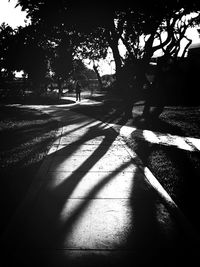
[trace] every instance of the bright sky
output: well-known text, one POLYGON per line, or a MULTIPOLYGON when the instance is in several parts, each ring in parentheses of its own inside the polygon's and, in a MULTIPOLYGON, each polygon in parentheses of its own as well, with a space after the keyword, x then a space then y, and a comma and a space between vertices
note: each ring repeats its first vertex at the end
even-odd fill
POLYGON ((20 7, 15 8, 16 4, 17 4, 17 0, 0 0, 0 25, 4 22, 8 24, 13 28, 15 28, 19 26, 25 26, 26 14, 26 12, 22 12, 20 7))

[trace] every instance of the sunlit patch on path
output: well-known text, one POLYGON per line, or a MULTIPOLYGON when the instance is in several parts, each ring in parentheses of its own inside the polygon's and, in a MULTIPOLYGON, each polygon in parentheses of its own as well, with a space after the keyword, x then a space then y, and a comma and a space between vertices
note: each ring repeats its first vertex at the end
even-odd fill
POLYGON ((196 138, 188 137, 184 137, 176 135, 174 135, 166 133, 161 133, 148 130, 144 130, 133 127, 127 126, 123 126, 120 130, 120 134, 125 137, 130 137, 134 138, 134 137, 143 139, 151 143, 155 144, 159 144, 167 146, 174 146, 180 149, 186 150, 189 151, 199 151, 200 149, 200 139, 196 138))

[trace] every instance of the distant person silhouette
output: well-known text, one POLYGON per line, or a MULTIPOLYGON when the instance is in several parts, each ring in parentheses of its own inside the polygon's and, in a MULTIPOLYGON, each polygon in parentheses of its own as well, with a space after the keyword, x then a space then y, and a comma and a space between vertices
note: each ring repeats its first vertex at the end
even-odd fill
POLYGON ((76 93, 76 101, 81 101, 81 85, 79 81, 78 82, 77 80, 75 89, 76 93))

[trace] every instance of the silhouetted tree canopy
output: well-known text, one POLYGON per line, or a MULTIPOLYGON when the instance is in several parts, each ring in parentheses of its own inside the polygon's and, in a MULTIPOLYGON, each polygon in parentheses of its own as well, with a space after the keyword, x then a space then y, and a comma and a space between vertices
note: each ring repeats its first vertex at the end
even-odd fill
POLYGON ((177 57, 180 50, 180 41, 184 38, 190 42, 185 35, 186 29, 199 21, 200 2, 196 0, 191 1, 181 0, 176 0, 172 1, 166 0, 161 1, 157 0, 148 1, 144 0, 128 1, 123 1, 114 3, 106 1, 95 2, 90 1, 52 0, 18 0, 18 5, 22 6, 22 10, 26 10, 28 15, 31 19, 32 25, 37 26, 40 30, 40 34, 50 40, 57 38, 58 42, 66 35, 72 41, 73 57, 77 53, 82 53, 82 57, 96 58, 105 57, 107 47, 111 47, 116 67, 116 79, 120 81, 122 70, 127 61, 134 72, 138 79, 142 79, 145 69, 148 65, 151 58, 157 50, 162 49, 164 54, 170 56, 177 57), (126 53, 125 58, 122 58, 119 49, 119 42, 122 42, 126 48, 126 53), (198 14, 197 18, 192 17, 188 18, 187 15, 195 12, 198 14), (165 32, 166 36, 163 40, 162 34, 165 32), (143 45, 140 41, 143 40, 143 45))
POLYGON ((8 79, 12 77, 13 77, 13 72, 14 70, 13 65, 12 58, 10 55, 10 46, 12 46, 13 42, 13 37, 15 33, 15 31, 8 25, 4 23, 0 26, 0 79, 8 79))
POLYGON ((95 48, 95 43, 102 47, 103 43, 95 39, 93 34, 101 29, 101 39, 112 48, 116 65, 117 72, 123 64, 120 58, 118 48, 119 39, 121 40, 127 49, 127 56, 134 58, 142 58, 148 61, 156 50, 164 48, 169 53, 177 55, 180 45, 180 41, 184 36, 187 27, 193 24, 195 20, 186 21, 184 16, 192 12, 196 12, 200 10, 200 6, 199 1, 176 0, 172 1, 166 0, 162 1, 156 0, 149 1, 141 0, 137 0, 132 2, 128 1, 123 1, 115 4, 104 1, 99 2, 89 1, 76 1, 54 0, 50 1, 44 0, 18 0, 19 5, 28 12, 28 16, 32 18, 32 24, 41 24, 41 29, 45 29, 47 32, 57 28, 64 28, 69 32, 74 33, 78 36, 85 34, 85 39, 90 47, 91 45, 90 39, 94 44, 94 50, 100 50, 99 46, 95 48), (167 32, 168 35, 166 40, 158 45, 153 45, 155 39, 161 39, 161 32, 167 32), (141 49, 140 42, 141 35, 144 39, 145 45, 141 49))

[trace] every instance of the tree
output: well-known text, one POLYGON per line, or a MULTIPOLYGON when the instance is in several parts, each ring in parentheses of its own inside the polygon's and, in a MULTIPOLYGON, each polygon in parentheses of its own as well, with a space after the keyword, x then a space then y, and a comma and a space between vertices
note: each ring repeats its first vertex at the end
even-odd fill
POLYGON ((188 14, 199 11, 200 7, 199 1, 176 0, 172 2, 167 0, 162 1, 154 0, 148 3, 144 0, 138 0, 133 3, 126 1, 122 3, 108 5, 106 2, 101 2, 101 5, 97 7, 91 1, 87 1, 87 3, 66 1, 61 0, 57 1, 37 0, 33 1, 27 0, 18 0, 18 4, 22 5, 22 10, 26 10, 34 23, 42 23, 43 27, 50 28, 63 25, 69 30, 74 30, 78 33, 82 32, 92 34, 98 29, 103 29, 104 35, 113 52, 116 63, 116 69, 122 65, 118 51, 118 42, 120 38, 126 47, 129 55, 137 58, 138 56, 148 60, 156 50, 169 45, 168 50, 174 46, 178 45, 180 38, 184 38, 184 29, 193 23, 180 22, 183 17, 188 14), (155 39, 160 39, 160 34, 164 31, 168 33, 168 37, 163 43, 158 46, 153 46, 155 39), (144 47, 140 47, 140 37, 143 36, 145 43, 144 47), (177 30, 178 26, 181 31, 177 30))
POLYGON ((28 74, 28 79, 32 85, 32 89, 39 95, 42 91, 41 84, 45 82, 45 78, 47 74, 48 70, 48 66, 47 53, 46 49, 43 45, 42 39, 40 35, 38 35, 38 28, 32 25, 31 25, 24 27, 19 27, 14 37, 12 46, 10 48, 10 56, 12 57, 13 65, 17 71, 23 70, 23 71, 28 74))
POLYGON ((81 80, 81 85, 84 87, 82 88, 87 87, 88 89, 92 89, 91 86, 91 80, 93 80, 97 79, 97 76, 93 69, 89 69, 84 63, 81 59, 75 59, 73 63, 74 69, 72 75, 73 80, 81 80))
POLYGON ((77 43, 78 44, 76 54, 77 54, 79 58, 85 59, 89 59, 90 63, 92 63, 94 72, 96 73, 96 76, 98 80, 100 88, 102 88, 103 87, 100 74, 99 71, 98 61, 101 59, 105 59, 106 58, 109 45, 104 35, 104 30, 100 28, 92 32, 88 33, 80 32, 79 35, 79 41, 75 43, 77 43))
POLYGON ((12 79, 14 76, 14 69, 13 69, 11 57, 9 55, 9 49, 13 42, 13 36, 15 33, 15 31, 8 25, 4 23, 2 23, 0 27, 0 78, 1 80, 8 79, 12 79))
POLYGON ((135 93, 133 91, 140 92, 146 79, 145 74, 149 66, 150 61, 153 55, 157 50, 162 49, 164 54, 164 58, 168 59, 168 57, 177 58, 179 52, 181 47, 180 42, 184 37, 188 42, 182 55, 184 57, 185 52, 191 41, 187 37, 185 33, 188 27, 192 26, 199 22, 199 15, 200 5, 198 1, 189 2, 183 1, 175 1, 172 3, 168 1, 157 1, 155 0, 150 2, 138 1, 134 2, 132 6, 117 7, 115 11, 115 18, 113 15, 113 21, 106 30, 108 42, 113 51, 113 53, 116 65, 116 76, 119 88, 129 87, 132 82, 133 86, 128 89, 126 102, 128 102, 125 106, 128 108, 127 113, 131 114, 132 107, 134 102, 135 93), (126 48, 127 51, 125 60, 120 61, 117 45, 120 39, 126 48), (196 11, 198 15, 196 18, 193 16, 187 16, 196 11), (161 38, 165 32, 166 36, 165 39, 161 38), (127 80, 127 85, 123 82, 127 80), (131 72, 133 78, 131 80, 131 72), (159 42, 157 45, 155 41, 159 42))
POLYGON ((65 37, 61 38, 58 43, 55 47, 54 49, 54 53, 50 60, 50 62, 51 68, 53 72, 53 77, 56 81, 58 84, 59 94, 59 98, 61 97, 62 93, 62 85, 69 77, 72 74, 73 70, 73 58, 72 51, 69 38, 65 37))
POLYGON ((31 25, 24 27, 20 27, 15 30, 3 24, 0 30, 1 39, 0 43, 1 51, 0 57, 1 71, 2 69, 7 73, 14 73, 14 71, 24 71, 28 76, 28 78, 32 85, 32 89, 39 94, 41 90, 41 84, 44 83, 46 75, 48 71, 47 48, 44 44, 44 41, 38 33, 38 27, 31 25))
MULTIPOLYGON (((145 78, 145 73, 152 56, 157 50, 162 49, 165 54, 173 57, 177 57, 180 47, 180 43, 183 38, 187 38, 185 35, 186 29, 190 26, 199 21, 193 17, 189 19, 185 17, 191 13, 200 11, 200 6, 199 1, 173 0, 175 1, 162 0, 164 1, 154 0, 148 2, 145 0, 137 0, 133 2, 124 1, 113 5, 112 3, 109 5, 103 2, 97 7, 90 1, 80 3, 69 1, 55 1, 37 0, 33 1, 27 0, 18 0, 19 4, 28 11, 28 15, 32 18, 33 23, 39 23, 47 28, 64 27, 70 32, 73 32, 77 37, 83 32, 86 39, 97 31, 101 30, 103 39, 108 46, 112 49, 116 67, 116 74, 117 84, 120 89, 124 88, 123 80, 132 68, 132 74, 135 78, 133 80, 134 85, 131 90, 141 88, 145 78), (119 51, 119 41, 121 40, 126 48, 126 58, 122 58, 119 51), (166 39, 161 38, 164 32, 166 35, 166 39), (56 16, 51 15, 56 13, 56 16), (159 42, 157 45, 155 41, 159 42)), ((95 48, 95 40, 89 39, 95 48)))

